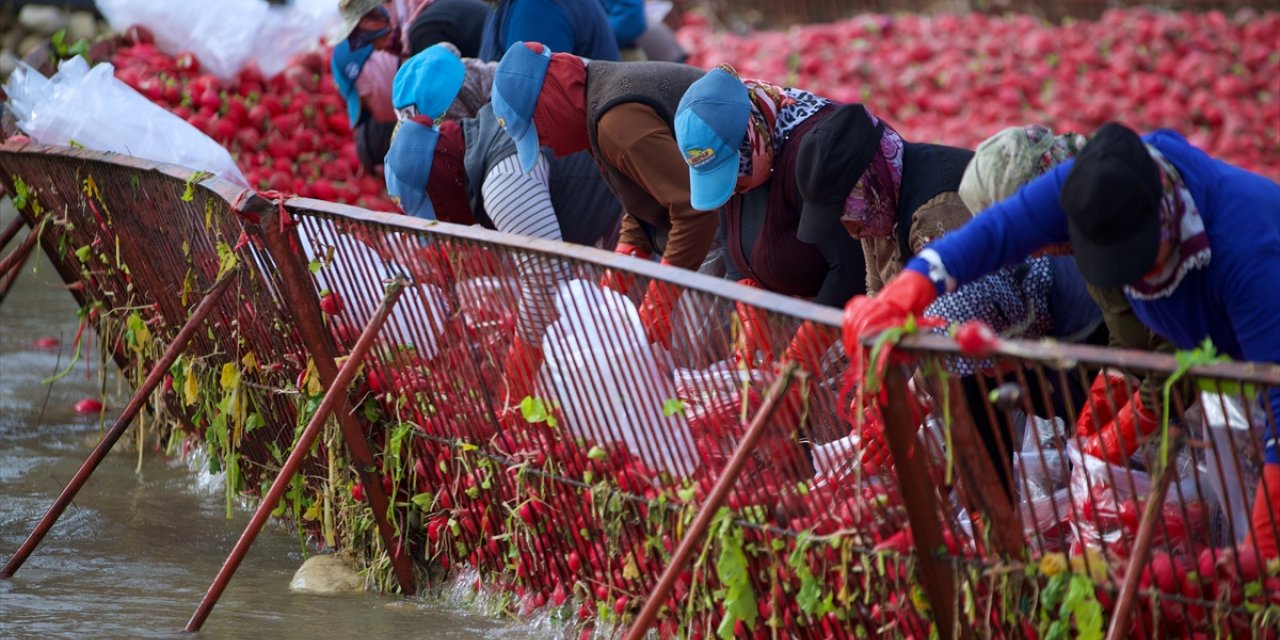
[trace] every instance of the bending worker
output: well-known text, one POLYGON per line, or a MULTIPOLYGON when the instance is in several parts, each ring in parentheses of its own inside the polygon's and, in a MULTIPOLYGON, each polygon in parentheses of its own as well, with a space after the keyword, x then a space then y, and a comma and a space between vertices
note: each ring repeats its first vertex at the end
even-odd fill
MULTIPOLYGON (((1143 137, 1113 122, 1102 126, 1075 160, 1061 164, 922 251, 875 297, 856 297, 846 308, 845 345, 851 356, 862 360, 861 340, 921 313, 939 295, 1047 247, 1068 243, 1085 280, 1098 287, 1122 287, 1137 318, 1180 349, 1195 349, 1208 338, 1220 351, 1236 359, 1280 363, 1280 297, 1274 294, 1280 278, 1280 184, 1210 157, 1170 130, 1160 130, 1143 137)), ((1280 510, 1280 437, 1273 423, 1264 434, 1264 471, 1256 495, 1250 531, 1258 551, 1267 558, 1276 558, 1280 510)), ((1267 393, 1272 416, 1280 416, 1280 387, 1267 393)))

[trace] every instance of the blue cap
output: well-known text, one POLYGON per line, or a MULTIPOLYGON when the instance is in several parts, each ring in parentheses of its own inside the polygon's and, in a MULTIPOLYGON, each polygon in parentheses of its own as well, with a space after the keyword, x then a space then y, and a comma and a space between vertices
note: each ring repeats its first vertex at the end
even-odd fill
POLYGON ((403 121, 398 126, 384 161, 384 174, 388 193, 407 214, 428 220, 437 220, 427 189, 439 133, 436 129, 414 121, 403 121))
POLYGON ((331 58, 331 65, 335 84, 346 101, 350 124, 353 129, 359 120, 361 113, 361 100, 355 84, 364 66, 374 49, 372 45, 367 45, 352 52, 348 41, 344 40, 337 43, 334 47, 331 58))
POLYGON ((739 149, 746 135, 750 112, 747 88, 739 79, 725 70, 717 68, 710 71, 690 86, 680 101, 674 123, 677 143, 689 167, 690 175, 691 206, 697 210, 708 211, 717 209, 733 195, 739 175, 739 149))
POLYGON ((539 151, 539 137, 533 122, 533 116, 551 58, 551 51, 542 44, 530 43, 536 48, 540 48, 541 53, 536 53, 522 42, 516 42, 509 48, 497 67, 493 82, 491 99, 497 122, 514 140, 524 172, 530 172, 536 164, 539 151))
POLYGON ((442 118, 460 91, 464 83, 465 69, 460 58, 443 44, 436 44, 421 51, 401 65, 394 78, 392 94, 393 107, 407 116, 424 115, 435 121, 442 118))

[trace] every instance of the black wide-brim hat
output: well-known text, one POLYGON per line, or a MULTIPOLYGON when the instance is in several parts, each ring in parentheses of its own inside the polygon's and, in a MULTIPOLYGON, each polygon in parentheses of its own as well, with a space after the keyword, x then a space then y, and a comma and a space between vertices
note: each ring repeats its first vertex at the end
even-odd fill
POLYGON ((1067 217, 1069 234, 1078 268, 1088 282, 1099 287, 1115 287, 1135 282, 1152 269, 1159 251, 1161 226, 1159 210, 1162 194, 1159 171, 1145 144, 1134 131, 1117 123, 1107 123, 1101 127, 1077 157, 1062 187, 1059 202, 1067 217))

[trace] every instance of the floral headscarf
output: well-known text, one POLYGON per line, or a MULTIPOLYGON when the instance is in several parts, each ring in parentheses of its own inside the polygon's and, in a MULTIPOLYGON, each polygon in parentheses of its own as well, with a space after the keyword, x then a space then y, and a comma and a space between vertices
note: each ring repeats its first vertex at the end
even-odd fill
MULTIPOLYGON (((854 185, 847 198, 841 221, 854 238, 886 238, 892 236, 895 230, 902 177, 904 141, 888 123, 884 123, 878 152, 873 154, 867 169, 854 185)), ((874 126, 881 123, 868 109, 867 114, 874 126)))
MULTIPOLYGON (((793 88, 785 88, 757 80, 739 78, 747 89, 751 110, 746 134, 739 150, 740 159, 738 191, 742 192, 759 186, 769 179, 773 159, 796 127, 825 106, 829 105, 830 101, 810 92, 793 88)), ((738 73, 730 64, 720 64, 719 68, 738 78, 738 73)))
POLYGON ((1013 195, 1026 183, 1079 153, 1086 141, 1084 136, 1072 132, 1055 136, 1052 130, 1042 125, 1034 124, 1023 127, 1008 127, 979 144, 964 174, 959 190, 959 195, 971 212, 976 214, 1013 195))
POLYGON ((1165 297, 1171 294, 1188 272, 1209 265, 1212 256, 1208 236, 1197 206, 1176 168, 1154 146, 1146 145, 1156 165, 1160 176, 1163 192, 1159 208, 1162 244, 1172 244, 1172 251, 1159 271, 1145 276, 1136 283, 1124 286, 1126 294, 1137 299, 1150 300, 1165 297))

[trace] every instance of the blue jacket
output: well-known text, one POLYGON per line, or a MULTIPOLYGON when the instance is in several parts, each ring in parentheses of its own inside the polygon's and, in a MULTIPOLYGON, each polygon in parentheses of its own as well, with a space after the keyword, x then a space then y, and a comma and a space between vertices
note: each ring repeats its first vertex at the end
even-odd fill
MULTIPOLYGON (((1210 157, 1173 131, 1159 130, 1143 137, 1146 142, 1158 148, 1180 173, 1204 221, 1212 253, 1209 266, 1189 272, 1169 296, 1152 300, 1129 299, 1133 310, 1142 322, 1180 349, 1196 348, 1208 337, 1219 350, 1235 359, 1275 363, 1280 362, 1280 257, 1280 184, 1210 157)), ((991 207, 968 224, 931 244, 949 275, 962 284, 1016 261, 1047 245, 1069 241, 1066 216, 1059 204, 1060 189, 1074 163, 1066 162, 1033 181, 1010 198, 991 207)), ((1266 448, 1267 463, 1280 463, 1280 446, 1273 433, 1266 448)), ((1273 415, 1280 421, 1280 388, 1268 392, 1273 415)), ((929 264, 917 256, 907 266, 928 276, 929 264)))
POLYGON ((605 9, 620 50, 633 46, 636 39, 647 30, 647 22, 644 0, 600 0, 605 9))
POLYGON ((620 58, 618 44, 600 0, 502 0, 489 16, 485 24, 480 50, 480 58, 487 61, 498 61, 512 44, 522 41, 543 43, 554 53, 569 53, 590 59, 616 61, 620 58))

